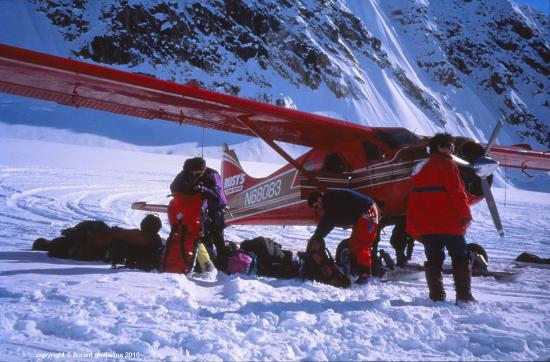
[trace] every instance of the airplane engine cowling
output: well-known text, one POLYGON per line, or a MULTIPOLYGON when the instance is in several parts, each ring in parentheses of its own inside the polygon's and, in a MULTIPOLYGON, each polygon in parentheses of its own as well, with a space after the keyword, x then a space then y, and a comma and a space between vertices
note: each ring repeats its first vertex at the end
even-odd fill
MULTIPOLYGON (((455 154, 459 157, 471 163, 475 162, 479 158, 484 155, 484 147, 478 143, 466 138, 458 137, 455 140, 455 154)), ((475 198, 482 198, 483 194, 480 177, 477 176, 473 168, 458 165, 460 171, 463 179, 466 191, 471 194, 475 198)), ((486 178, 490 186, 492 184, 493 176, 491 175, 486 178)))

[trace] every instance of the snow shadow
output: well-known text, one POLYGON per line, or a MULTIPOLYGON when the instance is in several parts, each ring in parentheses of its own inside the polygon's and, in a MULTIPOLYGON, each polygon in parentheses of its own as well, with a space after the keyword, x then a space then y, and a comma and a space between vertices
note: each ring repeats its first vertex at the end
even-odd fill
MULTIPOLYGON (((105 274, 119 273, 123 269, 109 269, 95 268, 77 267, 72 268, 62 268, 40 269, 28 269, 12 270, 8 271, 0 272, 0 276, 9 276, 25 274, 59 275, 61 276, 78 275, 105 274)), ((128 271, 126 268, 124 271, 128 271)))
MULTIPOLYGON (((424 307, 447 306, 450 302, 434 302, 427 298, 415 298, 415 299, 408 301, 400 299, 393 299, 389 301, 389 302, 392 307, 416 307, 420 306, 424 307)), ((454 299, 452 301, 454 304, 454 299)))
MULTIPOLYGON (((110 269, 107 264, 96 262, 88 262, 48 257, 46 252, 30 251, 0 251, 0 262, 3 264, 11 263, 15 264, 28 263, 36 263, 43 268, 9 270, 0 272, 0 276, 7 276, 27 274, 62 275, 78 275, 101 274, 110 274, 122 271, 121 269, 110 269), (46 268, 47 264, 54 265, 67 265, 66 269, 57 267, 51 268, 46 268)), ((124 269, 124 271, 132 271, 132 269, 124 269)), ((138 270, 137 272, 142 272, 138 270)))
POLYGON ((102 266, 107 264, 95 261, 89 261, 66 259, 51 257, 48 256, 47 252, 41 251, 0 251, 0 261, 3 261, 7 263, 35 263, 54 264, 69 265, 80 266, 93 265, 102 266))
POLYGON ((29 251, 0 251, 0 261, 7 262, 11 262, 18 263, 25 262, 40 263, 49 262, 49 258, 45 252, 29 251))
POLYGON ((363 311, 367 309, 371 309, 378 308, 383 301, 380 299, 377 300, 357 301, 333 301, 321 300, 317 301, 307 300, 301 300, 294 302, 276 302, 268 303, 264 301, 246 303, 238 309, 229 310, 218 312, 211 312, 206 309, 201 308, 200 316, 222 320, 227 314, 236 313, 242 315, 252 314, 271 313, 279 316, 283 313, 294 312, 302 312, 305 310, 312 314, 316 314, 331 310, 338 311, 338 313, 357 312, 363 311))

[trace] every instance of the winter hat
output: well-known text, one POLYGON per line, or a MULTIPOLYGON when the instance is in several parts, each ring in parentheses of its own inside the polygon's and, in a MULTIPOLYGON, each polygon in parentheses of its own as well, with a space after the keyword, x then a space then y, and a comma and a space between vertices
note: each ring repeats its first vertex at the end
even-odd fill
POLYGON ((184 164, 183 169, 187 171, 197 171, 205 168, 206 164, 205 160, 201 157, 196 157, 188 159, 187 159, 184 164))

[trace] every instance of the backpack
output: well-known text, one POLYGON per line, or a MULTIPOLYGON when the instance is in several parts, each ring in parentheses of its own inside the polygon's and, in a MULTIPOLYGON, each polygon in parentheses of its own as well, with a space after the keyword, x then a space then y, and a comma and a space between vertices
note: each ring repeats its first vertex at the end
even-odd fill
POLYGON ((239 246, 235 243, 231 241, 226 241, 223 248, 218 255, 218 261, 220 270, 221 270, 228 274, 241 273, 252 274, 256 274, 257 268, 257 257, 252 253, 246 253, 239 249, 239 246))
POLYGON ((193 269, 200 240, 202 236, 202 200, 200 194, 195 194, 191 195, 180 193, 176 193, 168 206, 168 219, 171 227, 171 231, 167 240, 163 259, 160 268, 162 272, 187 273, 193 269))
POLYGON ((227 272, 230 274, 238 273, 253 274, 255 273, 255 262, 254 257, 246 253, 238 251, 236 253, 228 257, 227 262, 227 272))
POLYGON ((302 268, 302 279, 309 279, 337 287, 347 288, 351 286, 351 281, 346 274, 341 271, 337 266, 330 252, 327 248, 323 239, 310 239, 307 245, 306 252, 298 254, 303 263, 302 268))
POLYGON ((130 241, 122 239, 113 239, 110 244, 109 253, 112 267, 115 268, 123 267, 133 269, 138 269, 146 271, 156 270, 158 269, 162 253, 162 247, 154 246, 156 245, 146 246, 136 245, 130 241))
POLYGON ((80 260, 104 260, 109 245, 111 228, 102 221, 92 220, 87 220, 79 223, 73 227, 67 228, 61 231, 62 236, 54 239, 49 244, 48 256, 52 257, 65 258, 80 260))
POLYGON ((63 236, 62 237, 58 237, 51 240, 48 244, 48 256, 51 257, 61 258, 68 259, 73 258, 78 248, 80 243, 76 241, 67 237, 63 236))
POLYGON ((283 278, 290 278, 299 277, 300 273, 300 266, 298 262, 293 262, 293 256, 292 251, 284 250, 280 244, 275 242, 272 239, 259 236, 253 239, 243 241, 240 245, 240 250, 250 255, 256 256, 257 260, 257 274, 270 277, 283 278))

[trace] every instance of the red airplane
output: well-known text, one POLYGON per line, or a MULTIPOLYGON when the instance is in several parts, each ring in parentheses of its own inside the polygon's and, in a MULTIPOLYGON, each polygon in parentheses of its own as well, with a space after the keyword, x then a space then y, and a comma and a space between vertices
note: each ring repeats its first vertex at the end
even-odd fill
MULTIPOLYGON (((268 177, 254 178, 246 174, 234 152, 225 147, 222 164, 224 190, 228 198, 230 212, 227 216, 227 224, 261 224, 306 225, 316 223, 313 211, 307 207, 305 200, 313 189, 353 189, 372 197, 382 210, 382 225, 404 222, 407 196, 413 167, 427 157, 427 137, 419 136, 403 128, 368 127, 294 110, 144 76, 0 44, 0 91, 13 94, 47 100, 74 107, 83 107, 149 119, 159 119, 261 138, 289 163, 268 177), (279 141, 312 147, 310 151, 295 160, 274 141, 279 141)), ((550 153, 531 150, 527 145, 506 147, 493 145, 501 123, 499 122, 487 145, 483 145, 470 138, 456 137, 456 161, 460 169, 472 204, 486 198, 498 232, 503 235, 502 227, 490 189, 492 174, 499 163, 507 167, 550 171, 550 153)), ((135 209, 165 212, 167 206, 136 202, 131 206, 135 209)))

